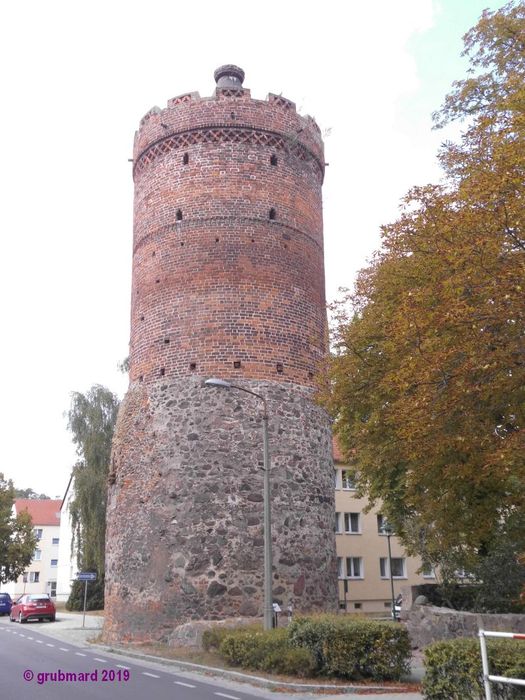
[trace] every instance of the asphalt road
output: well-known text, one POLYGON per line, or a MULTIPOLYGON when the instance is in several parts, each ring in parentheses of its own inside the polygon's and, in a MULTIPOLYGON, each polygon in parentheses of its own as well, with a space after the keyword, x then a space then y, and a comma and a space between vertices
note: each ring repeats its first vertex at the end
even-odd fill
POLYGON ((0 699, 5 700, 63 700, 102 700, 124 698, 132 700, 252 700, 256 697, 270 697, 269 693, 231 691, 225 683, 203 682, 187 678, 159 665, 132 661, 125 657, 115 658, 111 655, 72 645, 40 633, 38 627, 55 623, 31 622, 21 625, 17 623, 3 624, 8 619, 3 617, 0 626, 0 699))

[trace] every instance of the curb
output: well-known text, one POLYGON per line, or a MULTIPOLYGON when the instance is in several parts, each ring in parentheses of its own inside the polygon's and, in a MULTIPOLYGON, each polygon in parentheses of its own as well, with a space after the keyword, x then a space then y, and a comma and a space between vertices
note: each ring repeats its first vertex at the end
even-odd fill
POLYGON ((295 683, 276 681, 266 678, 231 670, 212 667, 194 663, 145 654, 122 647, 105 646, 91 643, 89 647, 95 647, 106 652, 170 666, 177 667, 183 670, 194 671, 209 675, 217 676, 230 680, 257 684, 270 689, 280 688, 312 692, 329 690, 342 693, 367 694, 373 692, 384 693, 391 692, 398 693, 413 692, 393 686, 312 684, 295 683))

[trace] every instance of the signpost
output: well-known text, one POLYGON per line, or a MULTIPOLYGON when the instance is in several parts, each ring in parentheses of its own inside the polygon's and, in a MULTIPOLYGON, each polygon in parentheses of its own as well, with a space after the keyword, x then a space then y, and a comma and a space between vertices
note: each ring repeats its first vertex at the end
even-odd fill
POLYGON ((87 585, 89 581, 95 581, 97 578, 97 572, 77 572, 77 581, 84 581, 85 585, 84 590, 84 597, 83 618, 83 622, 82 627, 84 630, 85 626, 86 603, 87 601, 87 585))

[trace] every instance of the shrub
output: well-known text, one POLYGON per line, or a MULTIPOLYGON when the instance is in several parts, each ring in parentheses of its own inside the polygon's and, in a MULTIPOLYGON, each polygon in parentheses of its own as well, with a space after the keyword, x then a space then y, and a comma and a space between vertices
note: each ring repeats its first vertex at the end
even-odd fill
MULTIPOLYGON (((104 610, 104 575, 98 577, 96 581, 88 583, 87 589, 86 610, 104 610)), ((72 585, 69 597, 65 605, 67 610, 76 611, 82 611, 84 607, 84 594, 85 582, 75 580, 72 585)))
POLYGON ((211 650, 218 651, 221 643, 225 636, 232 633, 232 629, 224 626, 216 626, 204 631, 202 637, 202 648, 207 651, 211 650))
MULTIPOLYGON (((457 639, 434 643, 425 649, 425 675, 423 683, 423 692, 425 700, 479 700, 485 697, 483 683, 480 645, 478 639, 457 639)), ((490 674, 525 679, 525 643, 509 640, 495 640, 487 642, 490 674)), ((516 698, 525 698, 525 688, 511 685, 491 684, 493 698, 499 700, 508 700, 516 698)))
POLYGON ((251 669, 270 670, 268 661, 269 657, 275 657, 282 654, 288 647, 288 637, 286 629, 266 630, 251 627, 232 630, 224 636, 219 646, 219 653, 232 665, 251 669))
POLYGON ((399 624, 325 615, 320 617, 296 618, 289 627, 290 642, 293 646, 309 649, 316 662, 317 673, 351 679, 371 678, 375 680, 396 680, 409 671, 410 645, 406 629, 399 624))
POLYGON ((261 668, 263 670, 272 673, 297 676, 300 677, 310 677, 315 674, 316 664, 314 657, 308 649, 302 648, 284 647, 286 648, 271 652, 266 658, 261 668))

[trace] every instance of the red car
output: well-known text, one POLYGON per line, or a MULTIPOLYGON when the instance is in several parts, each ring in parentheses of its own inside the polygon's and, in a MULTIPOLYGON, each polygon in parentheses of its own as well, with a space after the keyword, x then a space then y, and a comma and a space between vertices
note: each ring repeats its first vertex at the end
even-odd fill
POLYGON ((52 622, 55 621, 56 611, 55 605, 47 594, 26 594, 22 596, 12 605, 10 613, 10 619, 13 623, 16 619, 19 623, 24 623, 31 619, 37 619, 41 621, 47 619, 52 622))

